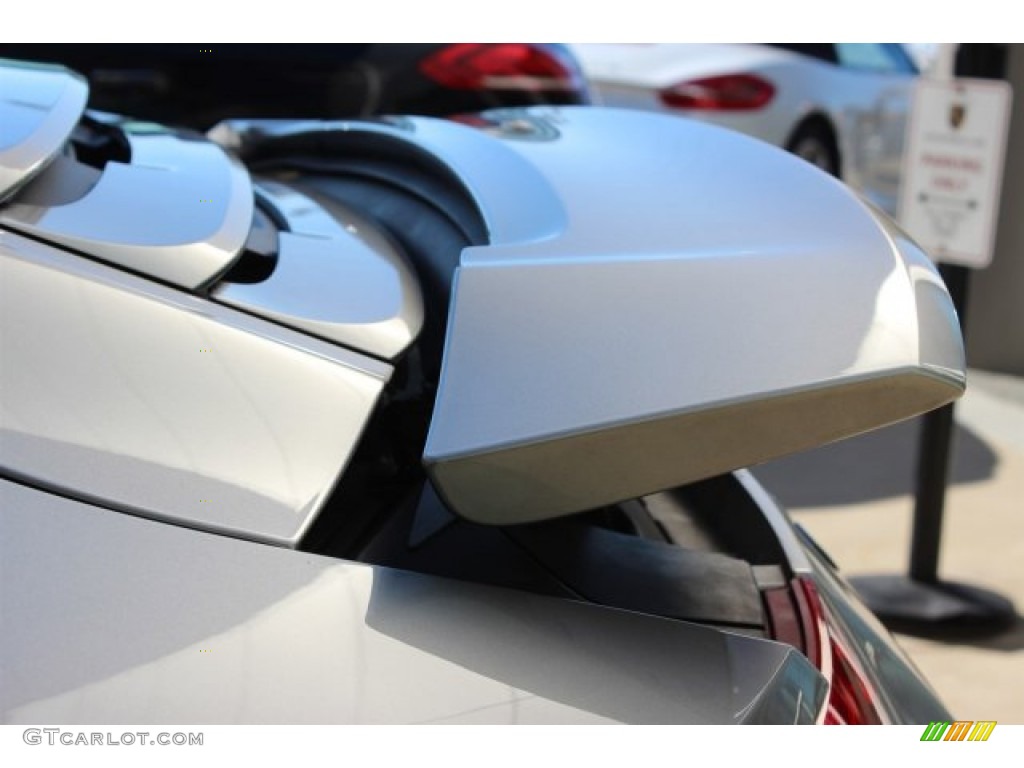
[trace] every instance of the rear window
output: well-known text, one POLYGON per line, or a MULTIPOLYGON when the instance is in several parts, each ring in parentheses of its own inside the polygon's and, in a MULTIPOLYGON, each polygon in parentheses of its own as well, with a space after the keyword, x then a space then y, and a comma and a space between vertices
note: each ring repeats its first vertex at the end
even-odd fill
POLYGON ((823 61, 834 63, 838 62, 837 56, 834 44, 828 43, 799 43, 795 44, 766 44, 770 46, 783 49, 823 61))

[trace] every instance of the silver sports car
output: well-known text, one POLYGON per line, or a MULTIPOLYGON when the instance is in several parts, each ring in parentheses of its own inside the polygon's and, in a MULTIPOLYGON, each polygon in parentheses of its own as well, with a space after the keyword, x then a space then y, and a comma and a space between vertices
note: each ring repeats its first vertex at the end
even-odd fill
POLYGON ((927 257, 896 227, 837 181, 785 152, 715 127, 649 114, 575 107, 512 109, 454 121, 412 117, 346 122, 240 121, 219 124, 206 136, 86 110, 86 82, 60 67, 5 63, 0 72, 0 718, 7 723, 539 723, 916 723, 951 719, 931 690, 810 539, 743 467, 900 420, 950 402, 965 388, 962 342, 949 296, 927 257))

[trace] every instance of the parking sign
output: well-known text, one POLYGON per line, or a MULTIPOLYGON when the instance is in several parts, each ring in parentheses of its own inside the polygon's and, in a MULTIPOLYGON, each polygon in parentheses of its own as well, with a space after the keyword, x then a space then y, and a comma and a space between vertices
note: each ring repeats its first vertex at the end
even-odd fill
POLYGON ((991 262, 1003 166, 1011 96, 1010 86, 1003 81, 964 79, 945 81, 922 79, 916 87, 912 114, 907 134, 899 212, 900 223, 914 239, 938 261, 977 268, 985 267, 991 262))

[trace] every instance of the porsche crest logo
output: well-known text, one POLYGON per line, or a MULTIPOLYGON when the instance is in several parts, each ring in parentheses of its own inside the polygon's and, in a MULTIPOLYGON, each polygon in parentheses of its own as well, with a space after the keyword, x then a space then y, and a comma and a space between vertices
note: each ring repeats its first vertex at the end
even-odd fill
POLYGON ((950 108, 949 117, 950 126, 955 130, 959 129, 962 125, 966 116, 966 106, 962 103, 953 103, 950 108))

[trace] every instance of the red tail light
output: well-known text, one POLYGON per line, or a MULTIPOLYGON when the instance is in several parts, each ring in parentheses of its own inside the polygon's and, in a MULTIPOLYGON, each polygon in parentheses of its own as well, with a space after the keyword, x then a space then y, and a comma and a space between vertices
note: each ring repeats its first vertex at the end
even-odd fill
POLYGON ((877 695, 853 653, 848 651, 841 633, 831 620, 828 612, 823 606, 813 581, 807 577, 798 577, 791 582, 791 588, 772 589, 765 592, 765 603, 771 624, 771 634, 774 639, 796 645, 831 683, 824 724, 880 724, 882 720, 877 702, 877 695))
POLYGON ((559 91, 576 90, 580 85, 578 74, 565 64, 552 52, 540 46, 520 43, 492 44, 465 43, 450 45, 430 55, 421 62, 419 67, 422 74, 445 87, 459 90, 508 89, 531 91, 559 91))
POLYGON ((881 720, 873 700, 874 696, 872 688, 858 668, 840 644, 832 640, 833 669, 832 684, 825 724, 855 725, 880 724, 881 720))
POLYGON ((674 85, 659 92, 660 99, 668 106, 683 109, 727 111, 740 111, 757 109, 765 106, 773 99, 776 90, 773 84, 758 76, 751 74, 732 74, 687 81, 674 85))

